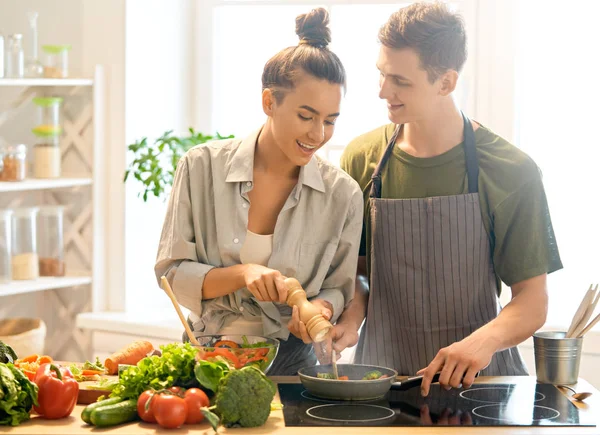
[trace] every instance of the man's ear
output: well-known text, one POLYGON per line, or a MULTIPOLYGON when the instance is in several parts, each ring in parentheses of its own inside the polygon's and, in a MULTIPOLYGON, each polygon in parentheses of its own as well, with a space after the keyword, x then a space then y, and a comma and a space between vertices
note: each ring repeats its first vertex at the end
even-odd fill
POLYGON ((439 94, 443 96, 450 95, 456 88, 457 83, 458 79, 458 72, 454 70, 449 70, 442 74, 439 79, 440 81, 440 87, 439 94))
POLYGON ((274 107, 275 99, 272 89, 267 88, 262 91, 262 104, 264 113, 268 116, 272 116, 274 107))

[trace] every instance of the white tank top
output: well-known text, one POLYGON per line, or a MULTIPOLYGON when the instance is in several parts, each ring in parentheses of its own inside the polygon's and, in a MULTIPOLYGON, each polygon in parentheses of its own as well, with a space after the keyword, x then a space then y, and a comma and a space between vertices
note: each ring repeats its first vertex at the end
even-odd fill
MULTIPOLYGON (((240 260, 242 264, 258 264, 266 267, 271 256, 272 252, 273 235, 260 235, 247 230, 246 238, 240 252, 240 260)), ((226 335, 233 335, 242 334, 263 336, 262 318, 255 318, 248 320, 241 316, 221 329, 219 334, 226 335)))

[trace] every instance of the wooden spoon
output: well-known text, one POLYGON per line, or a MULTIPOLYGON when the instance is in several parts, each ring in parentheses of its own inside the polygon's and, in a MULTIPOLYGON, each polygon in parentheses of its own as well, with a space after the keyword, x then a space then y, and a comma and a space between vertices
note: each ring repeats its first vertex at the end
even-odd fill
POLYGON ((570 396, 574 399, 578 401, 584 401, 584 400, 592 395, 592 393, 588 392, 584 392, 578 393, 573 389, 565 385, 559 385, 558 387, 564 388, 570 390, 573 394, 570 396))
POLYGON ((167 294, 171 300, 174 307, 186 332, 191 343, 197 346, 202 346, 195 337, 192 331, 181 310, 174 294, 166 277, 162 275, 161 280, 161 284, 163 289, 167 294))
POLYGON ((593 303, 594 294, 593 289, 593 285, 590 285, 589 289, 584 296, 574 316, 570 326, 566 335, 566 338, 572 338, 575 331, 581 322, 583 318, 590 303, 593 303))
POLYGON ((576 327, 572 333, 572 337, 578 337, 584 329, 592 315, 595 310, 597 304, 600 299, 600 293, 597 292, 599 286, 597 284, 592 291, 593 298, 591 298, 588 306, 585 311, 583 316, 577 327, 576 327))

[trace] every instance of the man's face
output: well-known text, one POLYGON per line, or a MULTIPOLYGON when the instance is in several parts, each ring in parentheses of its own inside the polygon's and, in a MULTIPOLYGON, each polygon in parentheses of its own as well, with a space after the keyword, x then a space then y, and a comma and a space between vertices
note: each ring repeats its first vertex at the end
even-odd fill
POLYGON ((275 103, 271 116, 273 120, 273 133, 276 143, 285 156, 296 165, 301 166, 306 165, 312 157, 333 135, 335 122, 339 114, 342 95, 342 87, 338 84, 333 84, 325 80, 318 79, 308 74, 302 74, 296 81, 294 89, 286 93, 281 103, 275 103))
POLYGON ((379 97, 387 102, 389 120, 396 124, 401 124, 418 121, 429 118, 435 112, 441 96, 440 92, 441 86, 439 78, 432 84, 429 80, 427 72, 421 67, 419 56, 414 50, 408 48, 399 50, 381 46, 377 67, 380 72, 380 90, 379 97))

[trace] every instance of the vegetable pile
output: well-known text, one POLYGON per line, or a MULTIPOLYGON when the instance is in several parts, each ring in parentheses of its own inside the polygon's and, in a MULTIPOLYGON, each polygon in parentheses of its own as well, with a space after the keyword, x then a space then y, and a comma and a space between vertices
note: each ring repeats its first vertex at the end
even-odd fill
POLYGON ((266 370, 270 362, 275 357, 276 347, 265 342, 261 342, 250 344, 245 336, 243 336, 243 342, 241 345, 233 341, 227 340, 222 340, 217 342, 211 347, 203 347, 199 354, 199 359, 216 362, 224 360, 237 369, 248 366, 256 366, 262 371, 266 370))
POLYGON ((38 387, 26 378, 22 372, 11 364, 0 363, 0 425, 9 425, 16 426, 30 418, 30 412, 33 406, 38 404, 37 400, 38 394, 38 387))

